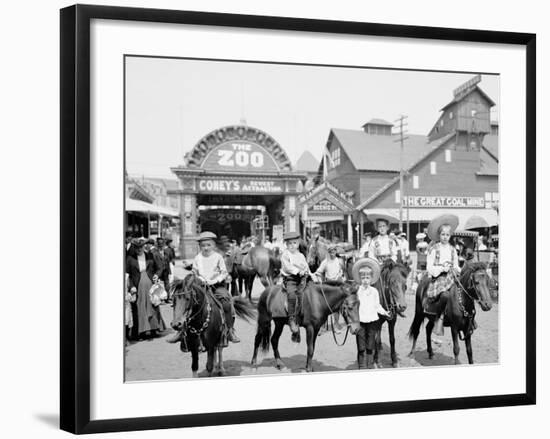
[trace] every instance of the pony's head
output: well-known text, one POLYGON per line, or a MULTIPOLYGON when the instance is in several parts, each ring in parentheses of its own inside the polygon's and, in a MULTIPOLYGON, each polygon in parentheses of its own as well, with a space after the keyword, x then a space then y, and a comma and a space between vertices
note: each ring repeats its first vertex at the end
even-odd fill
MULTIPOLYGON (((381 280, 385 288, 389 295, 390 304, 394 304, 396 312, 402 316, 407 307, 405 296, 406 288, 407 290, 406 283, 410 270, 408 267, 403 264, 395 262, 390 259, 390 260, 385 261, 381 271, 381 280)), ((385 294, 385 292, 381 292, 381 294, 385 294)))
POLYGON ((354 335, 357 333, 360 328, 359 311, 359 301, 355 293, 350 293, 344 300, 341 307, 341 313, 346 323, 350 328, 350 332, 354 335))
POLYGON ((473 298, 479 302, 480 306, 483 311, 489 311, 492 307, 492 302, 489 285, 489 277, 486 270, 486 264, 479 262, 466 262, 462 269, 460 277, 460 281, 464 288, 471 294, 473 298))
POLYGON ((183 328, 184 323, 187 318, 189 313, 193 307, 199 303, 198 291, 200 290, 200 280, 193 274, 189 274, 183 279, 176 279, 171 285, 171 294, 173 305, 173 316, 171 326, 174 330, 179 331, 183 328))

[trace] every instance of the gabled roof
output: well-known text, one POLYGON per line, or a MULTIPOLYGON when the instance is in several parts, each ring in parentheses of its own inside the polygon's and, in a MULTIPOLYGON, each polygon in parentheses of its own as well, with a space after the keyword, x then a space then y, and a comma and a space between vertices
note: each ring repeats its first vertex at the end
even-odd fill
POLYGON ((463 93, 462 93, 454 97, 452 101, 445 105, 440 111, 445 111, 448 107, 457 103, 461 101, 466 97, 470 95, 472 92, 477 91, 489 102, 490 107, 496 105, 494 101, 480 88, 476 86, 463 93))
POLYGON ((483 147, 498 161, 499 154, 498 153, 498 135, 494 135, 488 134, 484 136, 483 143, 483 147))
POLYGON ((317 172, 319 165, 319 160, 317 160, 309 150, 305 150, 299 158, 296 163, 295 168, 298 171, 313 172, 317 172))
MULTIPOLYGON (((445 136, 431 143, 432 148, 417 160, 409 166, 404 166, 407 173, 417 166, 422 162, 428 158, 431 154, 433 152, 443 145, 447 143, 448 140, 452 139, 455 135, 454 133, 450 133, 445 136)), ((362 210, 381 195, 387 190, 399 181, 399 175, 398 175, 392 179, 378 190, 372 194, 369 198, 360 204, 356 209, 358 210, 362 210)))
POLYGON ((393 126, 393 124, 389 122, 382 119, 376 118, 374 118, 364 124, 363 127, 369 124, 372 125, 380 125, 393 126))
MULTIPOLYGON (((332 129, 330 134, 336 137, 357 170, 365 170, 399 172, 400 168, 400 143, 396 142, 397 138, 390 136, 368 134, 361 130, 339 129, 332 129)), ((439 142, 428 143, 427 136, 410 134, 405 142, 403 153, 403 164, 404 168, 408 168, 420 158, 424 156, 434 148, 439 142)))

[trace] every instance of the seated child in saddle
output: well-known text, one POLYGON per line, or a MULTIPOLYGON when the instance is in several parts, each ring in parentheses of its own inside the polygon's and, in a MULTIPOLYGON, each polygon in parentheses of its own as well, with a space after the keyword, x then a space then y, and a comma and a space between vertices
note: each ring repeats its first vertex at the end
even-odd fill
POLYGON ((324 283, 337 286, 344 284, 344 273, 341 259, 337 257, 337 246, 331 243, 328 247, 328 255, 321 263, 319 267, 313 275, 314 280, 321 282, 324 278, 324 283))
POLYGON ((440 311, 434 331, 436 335, 443 335, 443 323, 447 299, 447 295, 443 293, 449 290, 453 284, 460 270, 459 265, 458 255, 455 248, 450 243, 450 239, 459 222, 458 217, 446 214, 438 217, 432 220, 428 227, 428 235, 434 243, 428 251, 427 260, 427 275, 429 282, 427 296, 429 300, 434 301, 440 299, 439 307, 440 311))
POLYGON ((223 306, 225 315, 224 318, 227 329, 227 339, 235 344, 241 341, 236 335, 234 327, 235 313, 233 302, 228 290, 224 287, 228 274, 224 260, 222 255, 216 251, 216 235, 211 232, 204 232, 199 235, 198 241, 200 249, 200 253, 195 256, 192 267, 193 272, 207 284, 212 288, 215 298, 219 300, 223 306))
POLYGON ((377 260, 381 265, 387 258, 397 262, 397 254, 398 246, 395 240, 388 235, 389 219, 385 217, 380 217, 376 219, 377 230, 379 234, 370 242, 368 253, 368 257, 377 260))
POLYGON ((302 294, 306 287, 307 281, 311 274, 305 256, 299 251, 300 235, 298 232, 288 232, 283 237, 287 248, 283 252, 281 256, 281 274, 283 278, 283 286, 288 295, 288 309, 290 330, 294 334, 299 334, 299 327, 297 324, 297 316, 301 307, 302 294))
POLYGON ((354 265, 352 271, 354 279, 360 286, 357 292, 357 297, 359 301, 359 316, 360 328, 356 335, 358 354, 358 363, 359 369, 365 368, 372 369, 374 365, 373 353, 375 345, 376 335, 380 327, 379 315, 389 317, 389 313, 381 306, 380 301, 379 293, 377 289, 371 285, 377 282, 380 276, 380 266, 378 262, 371 258, 364 258, 357 261, 354 265))

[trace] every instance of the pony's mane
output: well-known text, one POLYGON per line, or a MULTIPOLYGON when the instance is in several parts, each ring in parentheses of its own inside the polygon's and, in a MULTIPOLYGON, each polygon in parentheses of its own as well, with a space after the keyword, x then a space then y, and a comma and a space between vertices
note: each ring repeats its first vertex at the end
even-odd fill
POLYGON ((463 281, 470 278, 475 272, 482 270, 486 270, 487 266, 485 263, 481 262, 469 262, 464 264, 460 273, 461 281, 463 281))
POLYGON ((408 275, 410 270, 404 265, 400 263, 396 262, 391 259, 385 261, 382 267, 381 271, 384 272, 386 277, 390 275, 394 269, 395 269, 399 270, 401 275, 406 278, 408 275))

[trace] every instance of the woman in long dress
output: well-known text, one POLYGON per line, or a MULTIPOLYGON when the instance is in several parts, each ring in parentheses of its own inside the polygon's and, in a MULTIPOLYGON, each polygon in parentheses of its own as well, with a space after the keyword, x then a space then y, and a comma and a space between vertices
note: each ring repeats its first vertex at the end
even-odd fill
POLYGON ((129 275, 129 281, 130 291, 137 291, 137 299, 136 303, 137 315, 137 319, 134 319, 134 326, 137 326, 137 335, 142 338, 149 338, 154 336, 166 329, 166 325, 162 317, 159 306, 153 306, 150 299, 149 292, 152 286, 159 278, 162 267, 157 266, 152 255, 144 250, 145 241, 141 240, 134 243, 134 251, 130 252, 127 258, 126 270, 129 275))

